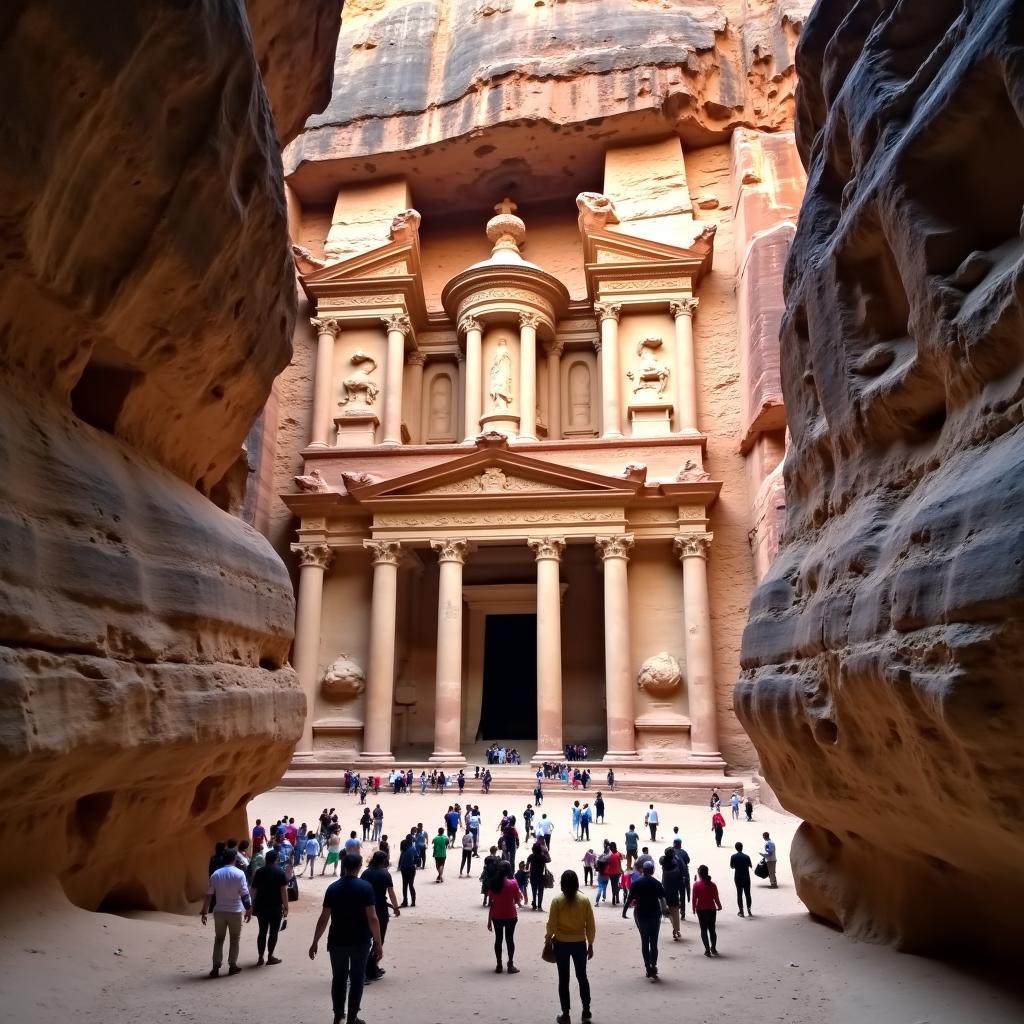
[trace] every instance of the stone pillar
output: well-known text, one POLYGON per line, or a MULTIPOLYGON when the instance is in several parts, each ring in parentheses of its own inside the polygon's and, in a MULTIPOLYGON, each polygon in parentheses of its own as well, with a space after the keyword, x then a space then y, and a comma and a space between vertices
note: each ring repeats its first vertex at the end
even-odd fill
POLYGON ((601 397, 603 393, 602 368, 602 346, 600 338, 596 338, 593 344, 597 356, 596 367, 596 378, 597 414, 595 418, 598 436, 603 433, 603 418, 604 412, 601 397))
POLYGON ((448 539, 441 541, 431 541, 431 547, 438 552, 439 581, 436 665, 434 749, 430 759, 434 761, 465 761, 461 749, 462 649, 463 600, 462 589, 463 566, 468 546, 467 539, 448 539))
POLYGON ((314 385, 310 447, 326 447, 330 445, 330 437, 334 411, 333 401, 334 389, 333 379, 335 342, 341 327, 335 319, 320 319, 312 318, 311 322, 317 331, 318 339, 314 376, 314 385))
POLYGON ((565 538, 535 538, 526 542, 535 554, 537 565, 537 724, 538 748, 534 759, 538 761, 564 759, 561 642, 561 604, 560 559, 565 546, 565 538))
POLYGON ((373 580, 370 621, 369 654, 366 687, 364 737, 362 759, 369 761, 393 761, 392 742, 392 721, 394 697, 398 567, 401 556, 401 543, 386 541, 364 541, 364 546, 373 552, 373 580))
POLYGON ((422 443, 422 411, 424 367, 426 360, 426 353, 417 350, 409 353, 405 360, 409 368, 409 391, 411 400, 408 412, 408 427, 412 443, 422 443))
POLYGON ((292 662, 307 702, 306 716, 302 736, 297 747, 299 751, 312 751, 312 726, 317 686, 319 681, 319 654, 321 630, 322 600, 324 576, 333 559, 333 553, 326 544, 301 544, 292 548, 299 552, 300 564, 297 599, 295 635, 292 658, 292 662))
POLYGON ((600 322, 601 342, 600 351, 601 367, 602 421, 602 437, 615 439, 623 437, 620 398, 618 335, 618 327, 621 304, 613 303, 595 303, 594 308, 600 322))
POLYGON ((537 396, 536 391, 536 346, 537 328, 540 322, 540 315, 533 313, 520 313, 520 405, 519 438, 525 441, 533 441, 537 440, 536 417, 537 396))
POLYGON ((706 562, 713 534, 705 533, 680 536, 675 539, 674 548, 683 568, 684 634, 692 752, 695 757, 719 762, 716 702, 706 562))
POLYGON ((561 379, 560 362, 564 349, 564 342, 553 341, 545 347, 547 359, 548 394, 547 400, 548 440, 561 440, 561 379))
POLYGON ((629 553, 634 541, 633 535, 597 536, 595 541, 603 562, 604 580, 605 669, 606 679, 607 733, 608 747, 606 759, 636 758, 634 693, 635 684, 631 676, 628 579, 627 568, 629 553))
POLYGON ((697 419, 697 400, 696 367, 693 339, 693 315, 700 301, 695 297, 690 297, 682 300, 670 303, 670 311, 675 321, 676 349, 676 378, 678 429, 680 433, 698 432, 697 419))
POLYGON ((480 322, 470 317, 466 317, 459 323, 459 330, 465 333, 466 343, 464 416, 465 420, 465 443, 473 443, 480 432, 480 420, 482 412, 481 390, 482 386, 482 326, 480 322))
POLYGON ((458 380, 457 413, 454 433, 456 437, 466 436, 466 378, 465 353, 460 349, 456 355, 457 361, 458 380))
POLYGON ((405 358, 405 338, 411 331, 411 324, 408 316, 400 313, 380 318, 387 328, 387 351, 384 390, 383 434, 381 444, 386 445, 397 446, 402 444, 402 399, 403 373, 405 358))

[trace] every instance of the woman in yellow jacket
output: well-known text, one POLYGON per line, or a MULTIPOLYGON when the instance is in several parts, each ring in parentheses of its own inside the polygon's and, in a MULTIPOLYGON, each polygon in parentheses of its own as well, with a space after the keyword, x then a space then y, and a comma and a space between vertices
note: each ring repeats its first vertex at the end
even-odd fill
POLYGON ((560 880, 561 895, 551 901, 545 935, 546 943, 553 943, 558 973, 558 988, 561 1012, 556 1024, 570 1024, 569 964, 573 963, 579 987, 582 1006, 582 1021, 592 1020, 590 984, 587 975, 587 961, 593 958, 596 929, 593 908, 588 898, 579 895, 579 880, 575 871, 567 870, 562 873, 560 880))

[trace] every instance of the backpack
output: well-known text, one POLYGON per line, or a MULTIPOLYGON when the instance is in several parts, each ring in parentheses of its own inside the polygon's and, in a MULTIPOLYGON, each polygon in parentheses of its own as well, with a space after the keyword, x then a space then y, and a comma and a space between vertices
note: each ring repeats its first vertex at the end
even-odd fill
POLYGON ((603 853, 597 857, 596 864, 597 875, 604 876, 607 866, 609 858, 608 854, 603 853))

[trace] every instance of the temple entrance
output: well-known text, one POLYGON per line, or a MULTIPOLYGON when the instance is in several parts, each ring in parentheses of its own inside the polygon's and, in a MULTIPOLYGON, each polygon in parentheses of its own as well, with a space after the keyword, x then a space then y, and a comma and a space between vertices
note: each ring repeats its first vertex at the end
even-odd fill
POLYGON ((509 740, 537 738, 537 662, 536 658, 537 624, 536 614, 490 614, 486 617, 484 635, 483 693, 477 738, 481 740, 509 740))

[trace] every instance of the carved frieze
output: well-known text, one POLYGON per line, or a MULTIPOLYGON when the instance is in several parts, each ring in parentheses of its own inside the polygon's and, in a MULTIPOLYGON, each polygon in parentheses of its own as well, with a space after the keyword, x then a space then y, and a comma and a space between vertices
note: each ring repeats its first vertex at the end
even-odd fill
POLYGON ((687 289, 690 285, 690 278, 675 277, 675 278, 630 279, 613 280, 602 283, 602 290, 610 292, 628 292, 661 291, 669 289, 687 289))
POLYGON ((622 519, 622 512, 616 510, 570 509, 566 510, 545 510, 471 511, 411 514, 391 513, 380 513, 374 516, 374 528, 437 528, 467 526, 503 526, 516 524, 533 525, 547 522, 568 524, 614 522, 622 519))
POLYGON ((510 476, 498 467, 491 466, 478 475, 441 485, 422 493, 429 495, 472 493, 540 492, 565 491, 559 485, 544 481, 539 481, 517 476, 510 476))

